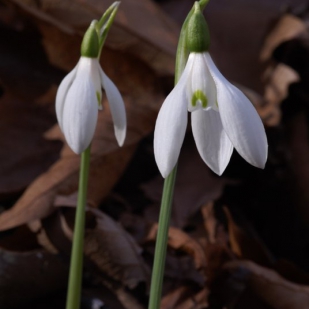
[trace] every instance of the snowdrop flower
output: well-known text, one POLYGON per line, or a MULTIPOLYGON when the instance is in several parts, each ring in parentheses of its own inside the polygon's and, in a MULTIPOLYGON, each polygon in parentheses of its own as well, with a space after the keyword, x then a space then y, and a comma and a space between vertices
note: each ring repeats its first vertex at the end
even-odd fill
POLYGON ((202 29, 203 35, 207 29, 207 25, 198 7, 192 17, 191 27, 189 21, 188 30, 188 45, 191 52, 184 70, 178 82, 163 104, 157 118, 154 136, 154 150, 156 162, 163 177, 167 177, 176 164, 184 138, 187 125, 187 109, 191 114, 191 122, 193 134, 199 154, 207 165, 217 174, 221 175, 229 162, 234 148, 248 162, 254 166, 264 168, 267 158, 267 139, 262 122, 254 107, 245 95, 238 89, 226 80, 216 67, 208 51, 209 42, 208 38, 196 36, 196 29, 202 29), (202 20, 204 25, 199 24, 202 20), (199 23, 198 28, 195 23, 199 23), (194 33, 189 32, 193 29, 194 33))
POLYGON ((126 135, 126 117, 124 103, 118 90, 114 84, 103 71, 100 66, 98 59, 99 48, 98 37, 95 27, 95 22, 92 22, 84 37, 81 49, 81 57, 75 68, 64 78, 59 87, 56 98, 56 113, 59 125, 64 135, 69 146, 76 154, 80 154, 90 145, 95 131, 98 114, 98 109, 102 109, 101 103, 102 93, 102 88, 104 89, 108 100, 114 124, 115 135, 119 146, 122 146, 126 135))

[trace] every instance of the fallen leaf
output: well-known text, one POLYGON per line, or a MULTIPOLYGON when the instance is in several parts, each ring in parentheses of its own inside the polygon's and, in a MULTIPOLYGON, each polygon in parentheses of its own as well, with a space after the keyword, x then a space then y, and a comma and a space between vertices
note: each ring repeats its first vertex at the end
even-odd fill
MULTIPOLYGON (((56 163, 45 173, 40 176, 33 182, 14 206, 0 215, 0 230, 4 230, 30 222, 35 220, 44 218, 51 214, 54 210, 53 202, 57 194, 71 194, 77 190, 78 182, 79 157, 71 153, 71 155, 67 155, 61 160, 56 163)), ((97 204, 111 189, 133 153, 135 147, 129 146, 116 151, 106 156, 98 156, 92 155, 92 164, 90 170, 88 196, 92 204, 97 204), (102 175, 109 175, 109 177, 102 177, 102 175)))
MULTIPOLYGON (((101 277, 101 281, 107 284, 116 283, 118 289, 122 286, 126 286, 132 289, 140 282, 144 282, 148 284, 150 274, 149 270, 141 256, 142 250, 137 244, 135 240, 116 222, 98 209, 89 208, 87 212, 86 226, 84 246, 84 252, 86 259, 86 266, 90 263, 98 270, 97 277, 101 277)), ((48 240, 40 243, 48 249, 51 243, 63 254, 69 255, 73 231, 75 212, 73 208, 61 207, 55 214, 42 221, 40 230, 44 230, 48 240)))
MULTIPOLYGON (((105 45, 113 50, 122 50, 144 61, 160 74, 166 75, 173 74, 175 56, 179 27, 167 16, 150 0, 146 0, 138 3, 132 0, 123 0, 120 6, 114 23, 105 45)), ((40 21, 41 29, 45 34, 54 32, 52 28, 56 28, 65 34, 81 36, 93 19, 99 19, 104 11, 109 7, 110 1, 103 1, 91 0, 86 3, 81 0, 70 1, 70 3, 65 2, 55 5, 54 1, 44 0, 27 2, 16 0, 10 0, 26 12, 40 21)), ((79 49, 75 50, 72 48, 75 57, 71 58, 72 52, 64 54, 61 47, 58 51, 54 47, 55 42, 51 43, 50 36, 44 36, 44 43, 47 49, 50 61, 55 65, 59 66, 69 71, 75 63, 75 59, 78 55, 79 49)), ((69 47, 72 40, 65 42, 61 42, 69 47)))
POLYGON ((305 271, 290 261, 283 259, 279 259, 276 263, 274 269, 276 271, 282 276, 286 279, 295 283, 301 284, 304 285, 309 285, 309 276, 308 272, 305 271))
POLYGON ((229 239, 232 251, 240 258, 245 259, 249 259, 253 261, 262 265, 267 266, 273 265, 274 259, 270 253, 260 239, 255 235, 251 232, 250 234, 240 226, 236 224, 231 213, 227 207, 224 207, 224 211, 227 218, 228 224, 228 231, 229 239))
POLYGON ((213 202, 209 202, 201 207, 201 211, 204 221, 204 227, 207 233, 208 239, 210 243, 216 243, 217 223, 218 225, 217 220, 215 216, 214 209, 214 204, 213 202))
MULTIPOLYGON (((293 283, 285 279, 272 270, 258 265, 250 261, 231 261, 226 264, 224 268, 227 271, 231 273, 240 273, 244 274, 243 279, 246 285, 247 289, 249 289, 259 298, 265 303, 272 308, 281 309, 304 309, 308 307, 309 297, 309 287, 293 283)), ((250 307, 249 303, 246 307, 250 307)))
POLYGON ((118 224, 104 213, 96 209, 89 209, 96 217, 96 228, 86 230, 84 251, 88 258, 94 262, 100 270, 107 274, 111 277, 121 282, 130 288, 134 288, 140 282, 144 282, 148 283, 150 278, 150 272, 141 256, 142 250, 131 236, 118 224))
MULTIPOLYGON (((199 270, 203 269, 206 265, 206 261, 204 252, 200 244, 187 234, 179 229, 174 227, 170 227, 168 234, 168 244, 171 248, 185 252, 192 256, 194 260, 195 267, 199 270)), ((149 231, 148 235, 146 237, 145 241, 149 242, 150 241, 155 241, 157 234, 158 224, 153 224, 149 231)))
POLYGON ((185 286, 181 286, 163 297, 161 303, 161 309, 199 309, 206 308, 208 305, 207 299, 209 292, 207 289, 203 289, 196 293, 193 292, 189 287, 185 286))
POLYGON ((0 195, 2 199, 15 196, 19 194, 38 176, 42 173, 53 163, 58 159, 58 153, 61 147, 61 143, 56 141, 46 141, 41 134, 53 124, 53 117, 43 108, 35 104, 28 104, 22 100, 6 93, 0 100, 0 111, 1 115, 0 130, 5 133, 0 135, 0 142, 2 149, 0 156, 0 174, 6 177, 0 177, 0 195))
POLYGON ((262 62, 270 60, 275 49, 282 43, 300 36, 301 35, 306 33, 308 29, 306 24, 303 20, 296 16, 289 14, 283 14, 279 19, 276 24, 267 36, 265 40, 262 48, 260 54, 260 58, 262 62))

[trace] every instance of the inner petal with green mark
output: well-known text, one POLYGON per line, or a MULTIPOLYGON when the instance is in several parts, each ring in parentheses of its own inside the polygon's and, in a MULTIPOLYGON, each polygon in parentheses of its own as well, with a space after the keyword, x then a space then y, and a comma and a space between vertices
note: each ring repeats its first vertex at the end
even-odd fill
POLYGON ((208 101, 206 95, 200 90, 196 90, 193 94, 191 100, 191 105, 195 108, 198 102, 202 107, 202 108, 206 108, 208 104, 208 101))

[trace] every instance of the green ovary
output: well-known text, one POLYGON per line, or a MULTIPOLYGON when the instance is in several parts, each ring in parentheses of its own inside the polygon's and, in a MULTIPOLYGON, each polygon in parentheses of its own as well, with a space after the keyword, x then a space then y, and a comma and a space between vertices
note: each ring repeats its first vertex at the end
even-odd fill
POLYGON ((191 103, 193 107, 196 107, 198 101, 202 103, 201 104, 202 108, 206 108, 208 103, 208 101, 206 95, 200 90, 198 90, 194 92, 192 96, 191 103))

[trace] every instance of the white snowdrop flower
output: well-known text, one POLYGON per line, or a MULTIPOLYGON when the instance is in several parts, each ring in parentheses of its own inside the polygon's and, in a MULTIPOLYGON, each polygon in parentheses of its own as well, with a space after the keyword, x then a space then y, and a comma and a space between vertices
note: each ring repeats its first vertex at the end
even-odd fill
POLYGON ((123 145, 126 134, 126 115, 123 100, 118 89, 101 68, 97 58, 98 54, 98 37, 92 23, 84 37, 81 50, 82 55, 77 65, 63 80, 59 86, 56 98, 56 113, 59 125, 64 135, 69 146, 76 154, 80 154, 90 145, 96 128, 98 113, 98 109, 102 109, 101 105, 102 89, 105 91, 110 108, 114 124, 115 135, 119 146, 123 145))
POLYGON ((204 41, 199 44, 195 51, 191 52, 184 70, 178 82, 172 92, 168 95, 161 108, 156 123, 154 137, 154 150, 156 162, 163 177, 167 177, 176 164, 184 138, 187 125, 187 111, 191 112, 191 121, 193 134, 199 154, 207 165, 217 174, 221 175, 228 164, 234 148, 248 162, 254 166, 264 168, 267 158, 267 140, 264 127, 260 118, 250 101, 240 90, 227 81, 217 68, 207 50, 208 46, 204 41))

